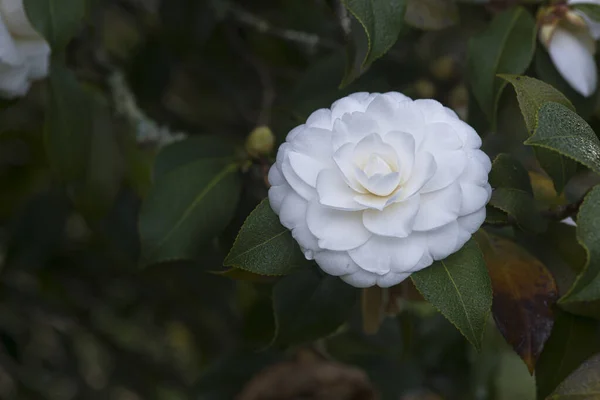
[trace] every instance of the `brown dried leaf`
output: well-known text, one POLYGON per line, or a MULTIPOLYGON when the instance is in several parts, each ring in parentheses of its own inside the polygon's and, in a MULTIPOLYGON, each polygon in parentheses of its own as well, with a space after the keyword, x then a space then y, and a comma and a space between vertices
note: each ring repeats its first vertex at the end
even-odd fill
POLYGON ((554 322, 554 316, 551 308, 558 298, 558 292, 554 278, 545 265, 514 242, 500 237, 478 233, 477 239, 483 252, 489 271, 493 289, 493 299, 492 312, 498 328, 504 337, 529 368, 531 374, 534 370, 536 362, 543 349, 545 342, 549 338, 554 322))
POLYGON ((365 372, 357 368, 334 362, 320 360, 310 357, 302 357, 297 361, 280 363, 267 368, 254 376, 237 397, 236 400, 291 400, 295 399, 318 400, 375 400, 379 398, 372 386, 365 372))

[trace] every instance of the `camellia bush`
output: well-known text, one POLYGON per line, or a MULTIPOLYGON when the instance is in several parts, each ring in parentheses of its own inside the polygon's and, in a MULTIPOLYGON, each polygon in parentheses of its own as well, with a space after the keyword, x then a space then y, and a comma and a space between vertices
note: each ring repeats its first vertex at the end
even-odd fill
POLYGON ((600 33, 600 0, 0 0, 0 399, 228 400, 323 399, 339 400, 402 399, 600 399, 600 139, 600 101, 596 48, 600 33))

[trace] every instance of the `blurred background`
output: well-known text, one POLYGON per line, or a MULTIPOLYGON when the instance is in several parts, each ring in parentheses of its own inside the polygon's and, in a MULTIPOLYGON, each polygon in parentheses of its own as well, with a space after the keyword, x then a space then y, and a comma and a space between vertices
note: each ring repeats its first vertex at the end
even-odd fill
MULTIPOLYGON (((270 159, 261 157, 246 167, 240 204, 229 227, 193 261, 166 263, 142 269, 138 264, 140 250, 137 221, 141 200, 150 187, 153 158, 163 145, 194 135, 209 134, 228 136, 243 149, 246 138, 256 127, 267 126, 279 141, 311 113, 352 91, 400 91, 414 98, 435 98, 452 108, 486 137, 484 147, 490 157, 517 149, 527 135, 512 88, 502 96, 497 128, 490 134, 486 120, 470 98, 464 79, 468 39, 486 27, 494 14, 518 2, 508 0, 477 4, 442 1, 411 1, 399 41, 365 73, 343 88, 348 48, 365 39, 351 37, 356 24, 337 0, 94 0, 81 31, 68 47, 66 63, 107 108, 94 113, 94 126, 106 134, 95 138, 91 174, 101 190, 73 200, 77 187, 66 188, 54 179, 42 145, 44 83, 36 83, 26 99, 2 104, 0 118, 0 399, 226 400, 279 399, 535 399, 535 383, 521 359, 507 346, 491 321, 481 353, 477 353, 449 322, 421 299, 408 283, 386 294, 385 319, 377 334, 365 335, 358 301, 349 323, 330 336, 305 345, 269 346, 275 329, 269 291, 275 279, 227 272, 221 264, 247 214, 267 195, 265 178, 270 159)), ((532 68, 543 72, 577 104, 582 115, 593 115, 598 98, 584 99, 572 92, 549 65, 547 54, 540 51, 532 68)), ((566 198, 577 199, 583 190, 574 182, 567 189, 566 198)), ((535 189, 553 191, 544 180, 535 189)), ((529 153, 519 156, 527 164, 529 153)))

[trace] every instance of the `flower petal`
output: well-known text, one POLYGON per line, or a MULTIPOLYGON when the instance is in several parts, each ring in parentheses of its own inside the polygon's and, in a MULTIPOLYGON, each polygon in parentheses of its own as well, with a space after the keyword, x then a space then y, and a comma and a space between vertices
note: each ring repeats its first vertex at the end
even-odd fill
POLYGON ((485 207, 471 214, 459 217, 457 220, 462 229, 471 234, 475 233, 481 226, 485 220, 486 215, 486 211, 485 207))
POLYGON ((294 192, 288 184, 282 184, 284 185, 272 186, 270 187, 268 192, 269 202, 271 207, 276 214, 279 215, 283 201, 288 194, 294 192))
POLYGON ((28 69, 28 75, 30 79, 40 79, 45 77, 49 74, 50 53, 51 51, 49 46, 44 40, 27 40, 19 39, 15 41, 15 45, 23 60, 28 69))
POLYGON ((346 251, 333 251, 325 250, 315 253, 315 260, 323 271, 330 275, 338 276, 355 273, 361 269, 358 266, 350 257, 346 251))
POLYGON ((430 153, 422 152, 417 154, 410 178, 408 180, 402 187, 398 194, 398 199, 402 200, 411 196, 415 193, 421 190, 424 185, 435 175, 437 169, 437 165, 434 158, 430 153))
POLYGON ((333 122, 331 115, 331 109, 320 109, 313 112, 308 118, 306 122, 306 126, 324 129, 331 130, 333 122))
POLYGON ((435 154, 435 150, 439 149, 446 150, 456 150, 462 148, 463 144, 455 130, 450 124, 441 122, 433 122, 435 123, 430 123, 425 126, 425 137, 419 149, 435 154))
POLYGON ((310 157, 319 161, 324 164, 331 164, 331 158, 333 153, 332 142, 332 135, 331 131, 318 128, 313 128, 309 127, 304 129, 298 133, 294 135, 294 139, 287 143, 289 143, 294 151, 310 157))
POLYGON ((460 229, 459 224, 455 221, 451 222, 438 228, 426 232, 428 249, 434 260, 441 260, 452 254, 463 246, 459 242, 460 229))
POLYGON ((355 168, 355 175, 359 183, 369 192, 378 196, 388 196, 397 188, 400 182, 400 174, 396 172, 387 174, 385 175, 377 174, 371 177, 367 177, 365 173, 356 167, 355 168))
POLYGON ((32 26, 28 19, 24 9, 23 0, 0 0, 0 13, 7 26, 9 31, 15 36, 23 37, 24 38, 38 39, 41 37, 32 26))
POLYGON ((334 151, 335 150, 348 143, 357 143, 370 134, 375 134, 381 130, 377 121, 369 115, 361 112, 355 112, 353 113, 344 115, 342 119, 336 120, 333 125, 332 143, 334 151))
POLYGON ((357 179, 355 175, 355 166, 353 162, 353 158, 355 143, 346 143, 335 152, 333 156, 334 161, 348 185, 358 193, 367 193, 367 192, 357 179))
POLYGON ((316 190, 299 177, 291 166, 289 157, 286 157, 283 161, 281 165, 281 169, 284 176, 291 188, 301 196, 307 200, 313 199, 316 195, 316 190))
POLYGON ((410 273, 398 273, 390 272, 385 275, 377 278, 377 284, 379 287, 386 288, 394 286, 400 283, 410 276, 410 273))
POLYGON ((407 272, 415 268, 421 258, 422 258, 426 248, 425 236, 418 234, 413 236, 403 239, 374 236, 365 244, 348 252, 353 261, 361 268, 379 275, 383 275, 391 271, 397 273, 407 272))
POLYGON ((268 175, 268 180, 270 185, 275 186, 281 185, 285 183, 286 183, 285 179, 283 175, 279 169, 276 163, 274 164, 273 164, 269 170, 268 175))
POLYGON ((312 187, 316 187, 317 179, 320 172, 328 166, 307 155, 293 151, 289 151, 288 156, 290 165, 298 177, 299 177, 306 183, 312 187))
POLYGON ((313 201, 309 204, 306 217, 308 226, 310 230, 319 240, 319 246, 324 249, 341 251, 353 249, 365 243, 371 237, 371 233, 365 228, 362 222, 362 212, 342 211, 333 209, 322 206, 318 201, 313 201))
POLYGON ((30 88, 30 83, 28 77, 28 69, 24 66, 15 67, 4 65, 0 65, 0 93, 6 97, 11 98, 13 97, 24 96, 30 88))
POLYGON ((400 238, 406 237, 411 234, 414 222, 420 206, 420 196, 417 194, 401 202, 392 204, 380 211, 376 210, 365 210, 363 213, 363 222, 366 228, 371 232, 378 235, 395 237, 400 238))
POLYGON ((392 131, 385 135, 384 142, 392 146, 396 153, 398 162, 397 170, 401 173, 402 181, 406 181, 410 177, 415 159, 415 141, 413 136, 406 132, 392 131))
POLYGON ((488 184, 484 187, 469 183, 460 183, 462 195, 462 203, 459 215, 467 215, 477 211, 485 206, 491 197, 491 188, 488 184))
POLYGON ((420 209, 415 219, 413 229, 417 231, 428 231, 442 226, 454 221, 457 217, 461 207, 462 199, 460 185, 455 183, 443 189, 421 195, 420 209))
POLYGON ((291 191, 284 199, 281 205, 279 216, 281 224, 288 229, 293 229, 296 227, 305 223, 308 204, 308 202, 296 193, 291 191))
POLYGON ((339 276, 342 280, 352 286, 359 288, 365 288, 373 286, 376 284, 378 276, 375 274, 359 269, 359 270, 351 274, 339 276))
POLYGON ((322 170, 317 179, 316 189, 319 196, 319 202, 323 205, 342 210, 361 210, 366 208, 366 207, 356 202, 354 198, 357 194, 346 182, 340 172, 336 169, 322 170))
POLYGON ((464 171, 467 161, 467 160, 464 150, 452 150, 450 151, 438 151, 432 155, 434 156, 437 167, 436 172, 419 191, 422 193, 427 193, 441 189, 455 182, 464 171))
POLYGON ((548 46, 548 51, 555 66, 565 80, 579 93, 585 97, 589 97, 595 92, 597 84, 597 69, 593 55, 589 50, 587 44, 584 39, 565 29, 558 27, 555 30, 548 46))

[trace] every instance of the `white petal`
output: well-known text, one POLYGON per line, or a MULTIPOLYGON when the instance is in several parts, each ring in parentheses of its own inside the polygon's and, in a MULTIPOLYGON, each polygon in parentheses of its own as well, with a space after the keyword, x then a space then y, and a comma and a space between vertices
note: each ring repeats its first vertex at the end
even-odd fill
POLYGON ((445 122, 453 120, 458 119, 458 117, 455 112, 448 108, 443 106, 440 102, 432 99, 418 99, 414 101, 415 109, 423 115, 428 122, 445 122))
POLYGON ((437 149, 448 150, 456 150, 461 148, 463 144, 455 130, 449 123, 436 122, 425 125, 425 138, 421 144, 420 149, 432 153, 437 149))
POLYGON ((352 260, 356 262, 358 266, 365 270, 381 275, 389 272, 402 273, 408 272, 414 269, 422 258, 426 248, 426 236, 419 234, 400 239, 374 236, 365 244, 355 249, 348 252, 352 260))
POLYGON ((317 178, 320 172, 328 166, 307 155, 293 151, 290 151, 288 155, 289 162, 296 175, 300 177, 303 181, 312 187, 316 187, 317 178))
POLYGON ((449 151, 439 151, 434 154, 436 165, 436 172, 421 189, 421 193, 425 193, 441 189, 455 182, 464 171, 467 162, 466 153, 462 150, 453 150, 449 151))
POLYGON ((403 185, 399 194, 399 198, 402 199, 410 197, 415 193, 421 190, 424 185, 435 175, 437 169, 437 165, 432 155, 425 152, 423 152, 416 155, 416 159, 409 180, 403 185))
POLYGON ((384 288, 392 287, 400 283, 410 276, 410 273, 398 273, 390 272, 385 275, 377 278, 377 286, 384 288))
POLYGON ((303 124, 299 125, 294 128, 287 134, 286 139, 287 142, 291 142, 296 139, 297 136, 306 130, 307 125, 303 124))
MULTIPOLYGON (((487 162, 483 165, 481 161, 475 154, 471 152, 467 152, 467 164, 462 174, 459 179, 462 182, 475 184, 481 186, 485 186, 488 181, 488 170, 489 158, 485 155, 487 162)), ((475 151, 483 153, 479 150, 475 151)))
POLYGON ((399 173, 395 172, 384 175, 377 174, 371 177, 367 177, 365 173, 356 167, 355 168, 355 175, 358 181, 367 191, 378 196, 388 196, 398 187, 401 178, 399 173))
POLYGON ((293 193, 293 191, 289 185, 285 184, 277 186, 270 186, 268 193, 269 201, 270 205, 274 212, 278 215, 280 214, 281 206, 285 198, 289 193, 293 193))
POLYGON ((283 161, 281 168, 283 174, 290 187, 301 196, 307 200, 310 200, 316 196, 316 190, 299 177, 291 166, 289 157, 286 157, 283 161))
POLYGON ((460 226, 456 221, 452 221, 451 223, 427 232, 427 241, 429 252, 434 260, 441 260, 454 253, 463 245, 459 243, 460 226))
POLYGON ((30 88, 30 82, 28 78, 28 69, 24 66, 20 66, 14 67, 0 64, 0 93, 4 97, 10 98, 24 96, 30 88))
POLYGON ((387 92, 382 95, 390 97, 393 99, 398 103, 399 103, 407 101, 411 101, 413 100, 409 97, 404 95, 404 94, 397 92, 387 92))
POLYGON ((412 228, 420 205, 420 196, 417 194, 399 203, 392 204, 380 211, 376 210, 367 210, 363 212, 363 222, 366 228, 372 233, 383 236, 390 236, 400 238, 406 237, 412 232, 412 228))
POLYGON ((298 243, 303 251, 306 258, 310 260, 314 258, 315 252, 320 250, 318 244, 318 240, 310 231, 307 226, 305 222, 303 224, 299 225, 290 232, 292 232, 292 236, 298 243))
POLYGON ((443 189, 425 194, 421 194, 420 208, 414 223, 413 229, 417 231, 428 231, 450 223, 456 219, 461 207, 462 197, 459 183, 455 183, 443 189))
POLYGON ((333 251, 326 250, 315 253, 315 260, 323 271, 330 275, 337 276, 351 274, 360 270, 360 269, 345 251, 333 251))
POLYGON ((386 133, 397 129, 395 122, 395 117, 400 103, 393 96, 385 95, 377 95, 367 109, 366 113, 376 119, 380 126, 380 134, 384 135, 386 133))
POLYGON ((355 175, 355 167, 353 159, 355 144, 353 143, 346 143, 335 152, 333 156, 334 161, 348 185, 356 191, 360 193, 367 193, 367 192, 357 179, 355 175))
POLYGON ((376 284, 378 276, 375 274, 359 269, 359 270, 351 274, 339 276, 342 280, 352 286, 359 288, 365 288, 373 286, 376 284))
POLYGON ((361 103, 360 99, 356 96, 348 96, 334 102, 331 107, 331 111, 332 119, 335 124, 335 120, 341 118, 347 114, 350 114, 354 112, 364 112, 366 107, 361 103))
POLYGON ((356 113, 347 114, 341 119, 335 121, 333 125, 333 132, 332 137, 333 149, 336 150, 348 143, 357 143, 367 136, 371 134, 379 132, 380 128, 378 122, 373 118, 365 113, 355 112, 356 113))
POLYGON ((291 230, 305 223, 308 204, 306 200, 293 191, 291 191, 284 199, 281 205, 279 216, 281 224, 285 227, 291 230))
POLYGON ((462 195, 462 203, 459 215, 466 215, 477 211, 486 205, 491 195, 491 187, 488 185, 484 187, 469 183, 462 183, 460 184, 462 195))
POLYGON ((413 167, 415 156, 415 141, 413 136, 406 132, 392 131, 387 134, 384 138, 384 142, 392 146, 397 154, 398 171, 400 172, 403 181, 407 180, 410 176, 413 167))
POLYGON ((483 167, 488 175, 491 170, 492 166, 492 162, 487 154, 480 150, 475 150, 472 154, 474 158, 476 158, 483 167))
POLYGON ((427 249, 426 251, 424 251, 422 256, 409 272, 414 273, 412 272, 417 272, 425 268, 430 266, 434 261, 431 255, 427 249))
POLYGON ((50 54, 50 47, 44 40, 16 40, 15 43, 17 50, 21 55, 28 70, 30 79, 40 79, 45 77, 49 74, 50 54))
POLYGON ((40 36, 31 25, 26 15, 23 3, 23 0, 0 0, 0 14, 7 25, 8 29, 13 35, 28 38, 40 38, 40 36))
POLYGON ((269 184, 273 186, 276 186, 284 184, 286 182, 284 177, 277 165, 278 164, 273 164, 269 170, 268 177, 269 184))
POLYGON ((14 40, 12 36, 8 30, 2 18, 0 18, 0 65, 4 68, 6 64, 10 66, 18 66, 22 65, 23 61, 16 49, 14 40))
POLYGON ((485 220, 486 215, 486 211, 485 207, 471 214, 464 216, 459 217, 457 220, 462 229, 472 234, 476 232, 481 226, 485 220))
MULTIPOLYGON (((582 12, 575 11, 584 18, 587 24, 591 34, 594 39, 596 40, 600 38, 600 24, 592 19, 582 12)), ((593 4, 600 5, 600 0, 571 0, 567 3, 571 5, 576 4, 593 4)))
POLYGON ((426 120, 425 116, 417 106, 416 102, 403 102, 398 104, 398 109, 395 114, 393 122, 394 126, 394 130, 410 133, 414 137, 416 149, 418 148, 424 136, 423 128, 426 120))
POLYGON ((577 226, 575 222, 571 216, 560 221, 562 223, 572 226, 577 226))
POLYGON ((333 122, 331 116, 331 109, 319 109, 311 114, 307 119, 306 124, 308 127, 312 127, 330 130, 332 128, 333 122))
POLYGON ((319 201, 322 205, 343 210, 360 210, 366 208, 354 200, 354 198, 358 193, 348 186, 339 170, 335 169, 330 169, 328 170, 324 170, 318 175, 316 188, 319 196, 319 201))
POLYGON ((384 143, 380 135, 376 133, 373 133, 366 136, 358 142, 354 149, 353 160, 355 165, 360 165, 362 166, 366 164, 371 156, 376 154, 385 160, 391 167, 396 168, 398 167, 398 163, 396 150, 391 145, 384 143))
POLYGON ((332 143, 332 135, 331 131, 318 128, 306 128, 293 136, 293 140, 288 142, 294 151, 308 156, 319 161, 324 164, 330 163, 333 152, 332 143))
POLYGON ((482 140, 478 133, 467 123, 457 118, 458 119, 451 119, 445 123, 453 127, 454 131, 458 136, 462 142, 465 148, 476 149, 480 148, 482 144, 482 140))
POLYGON ((319 240, 319 246, 324 249, 340 251, 353 249, 363 244, 370 238, 371 234, 362 224, 362 212, 342 211, 333 209, 322 206, 317 201, 313 201, 309 204, 306 217, 308 226, 310 230, 319 240))
POLYGON ((365 194, 358 194, 354 196, 354 200, 365 208, 379 210, 383 210, 390 202, 390 198, 378 196, 371 193, 367 193, 365 194))
POLYGON ((569 31, 559 27, 557 27, 548 46, 548 51, 555 66, 566 81, 579 93, 585 97, 589 97, 595 92, 597 84, 597 69, 593 55, 589 51, 585 42, 569 31))

